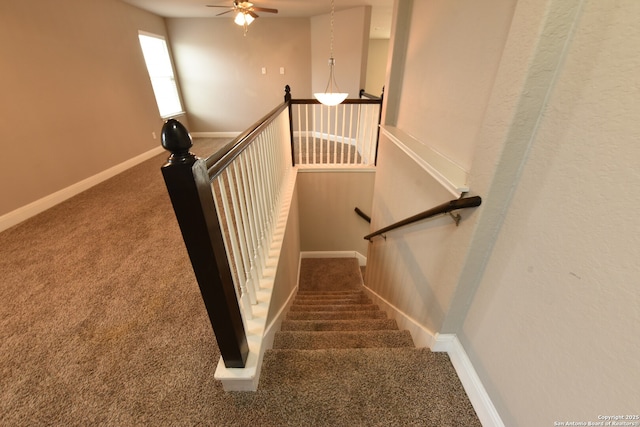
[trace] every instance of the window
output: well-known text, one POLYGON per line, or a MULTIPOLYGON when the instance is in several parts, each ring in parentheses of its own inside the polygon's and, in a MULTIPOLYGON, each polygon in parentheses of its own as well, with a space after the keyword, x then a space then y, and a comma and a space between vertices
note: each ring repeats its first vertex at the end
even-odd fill
POLYGON ((166 118, 179 114, 183 112, 173 71, 173 69, 166 42, 163 37, 147 33, 139 32, 139 38, 146 64, 161 117, 166 118))

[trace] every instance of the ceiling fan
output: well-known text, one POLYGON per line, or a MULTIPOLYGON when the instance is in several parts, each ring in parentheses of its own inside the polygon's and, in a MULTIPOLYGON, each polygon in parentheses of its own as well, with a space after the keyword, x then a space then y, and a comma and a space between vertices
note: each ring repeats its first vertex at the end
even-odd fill
POLYGON ((234 0, 232 6, 214 5, 206 5, 207 7, 228 8, 229 10, 217 14, 216 16, 220 16, 228 13, 235 12, 236 16, 234 20, 235 23, 245 28, 245 34, 246 36, 247 26, 252 23, 255 19, 259 17, 255 12, 278 13, 278 9, 267 8, 254 6, 253 3, 246 1, 240 1, 234 0))

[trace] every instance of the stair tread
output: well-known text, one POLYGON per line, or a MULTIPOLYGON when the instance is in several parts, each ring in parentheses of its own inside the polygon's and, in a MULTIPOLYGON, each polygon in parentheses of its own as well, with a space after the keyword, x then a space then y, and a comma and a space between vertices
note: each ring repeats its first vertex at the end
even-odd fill
POLYGON ((354 304, 332 305, 304 305, 293 305, 289 308, 291 312, 296 311, 312 311, 316 312, 323 311, 370 311, 379 310, 378 306, 374 304, 354 304))
POLYGON ((354 298, 352 299, 326 300, 324 299, 311 299, 299 300, 297 299, 293 301, 292 305, 344 305, 367 304, 372 304, 372 301, 368 298, 354 298))
POLYGON ((296 414, 296 425, 345 425, 343 417, 336 402, 348 401, 352 407, 365 415, 373 408, 382 408, 387 410, 376 410, 375 418, 364 418, 357 425, 376 425, 383 426, 404 425, 481 427, 471 404, 465 394, 464 389, 446 353, 436 353, 424 348, 405 348, 375 348, 307 350, 266 350, 264 357, 263 369, 258 389, 260 393, 268 393, 272 390, 288 390, 293 400, 302 394, 321 396, 323 413, 315 418, 303 410, 296 414), (455 408, 444 413, 440 408, 455 408))
POLYGON ((386 312, 379 310, 371 310, 367 311, 322 311, 318 312, 302 311, 289 311, 286 316, 286 320, 327 320, 350 319, 360 318, 361 319, 375 319, 386 318, 387 316, 386 312))
POLYGON ((297 330, 318 331, 341 330, 398 330, 397 322, 393 319, 382 318, 384 319, 355 319, 321 320, 283 320, 281 327, 281 331, 293 331, 297 330))
POLYGON ((405 330, 382 330, 378 331, 282 331, 276 332, 273 347, 275 349, 305 349, 310 350, 315 349, 338 348, 405 347, 414 347, 413 341, 409 332, 405 330))
POLYGON ((309 290, 299 289, 296 295, 345 295, 362 294, 364 290, 360 289, 340 290, 327 291, 323 290, 309 290))
POLYGON ((293 301, 324 301, 328 302, 335 301, 346 301, 353 300, 357 301, 370 299, 365 295, 353 295, 351 296, 297 296, 293 301))

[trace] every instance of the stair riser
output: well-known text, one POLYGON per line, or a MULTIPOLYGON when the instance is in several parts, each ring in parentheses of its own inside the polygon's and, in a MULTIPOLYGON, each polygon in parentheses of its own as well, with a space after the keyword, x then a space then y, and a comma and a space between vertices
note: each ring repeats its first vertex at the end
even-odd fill
POLYGON ((281 331, 354 331, 359 330, 363 331, 380 330, 398 330, 397 322, 393 319, 372 319, 364 320, 357 319, 353 320, 331 320, 321 321, 317 320, 313 321, 303 320, 286 320, 282 322, 281 331))
POLYGON ((290 309, 291 312, 302 311, 374 311, 379 309, 377 305, 369 304, 358 304, 356 305, 292 305, 290 309))
POLYGON ((346 300, 348 299, 332 300, 311 300, 304 299, 306 300, 294 300, 293 305, 349 305, 368 304, 372 304, 372 302, 369 298, 365 299, 354 299, 346 300))
POLYGON ((387 317, 385 312, 379 310, 375 311, 357 311, 313 312, 308 312, 304 311, 300 312, 289 312, 286 316, 286 320, 338 320, 361 319, 382 319, 387 317))
POLYGON ((297 293, 298 296, 306 296, 321 295, 334 296, 355 295, 360 295, 364 294, 362 290, 339 291, 311 291, 299 290, 297 293))
POLYGON ((405 331, 351 331, 347 332, 343 331, 318 332, 300 331, 280 331, 275 334, 273 349, 299 349, 310 350, 336 348, 382 348, 415 347, 409 332, 405 331))

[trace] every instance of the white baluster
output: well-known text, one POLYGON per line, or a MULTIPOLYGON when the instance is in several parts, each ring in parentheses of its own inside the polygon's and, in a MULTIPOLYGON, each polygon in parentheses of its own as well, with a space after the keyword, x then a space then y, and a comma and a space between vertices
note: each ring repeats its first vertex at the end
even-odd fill
POLYGON ((252 312, 250 297, 246 288, 246 281, 245 270, 243 266, 242 257, 237 244, 237 234, 232 226, 233 220, 229 205, 227 192, 228 188, 225 184, 225 180, 223 175, 219 175, 218 180, 220 191, 220 198, 222 202, 226 225, 227 232, 223 233, 229 241, 227 248, 227 253, 229 253, 229 246, 230 246, 236 268, 238 283, 235 285, 240 287, 240 298, 243 308, 243 313, 247 319, 253 319, 253 310, 252 312))
POLYGON ((247 239, 247 230, 246 223, 243 212, 245 210, 241 200, 238 199, 238 192, 241 187, 240 183, 234 179, 231 169, 236 170, 235 160, 233 164, 226 168, 225 173, 228 181, 231 198, 232 210, 234 215, 235 225, 233 228, 233 235, 237 237, 239 247, 244 269, 245 280, 241 284, 243 292, 248 292, 250 304, 257 304, 256 295, 251 282, 252 278, 251 263, 247 239))

